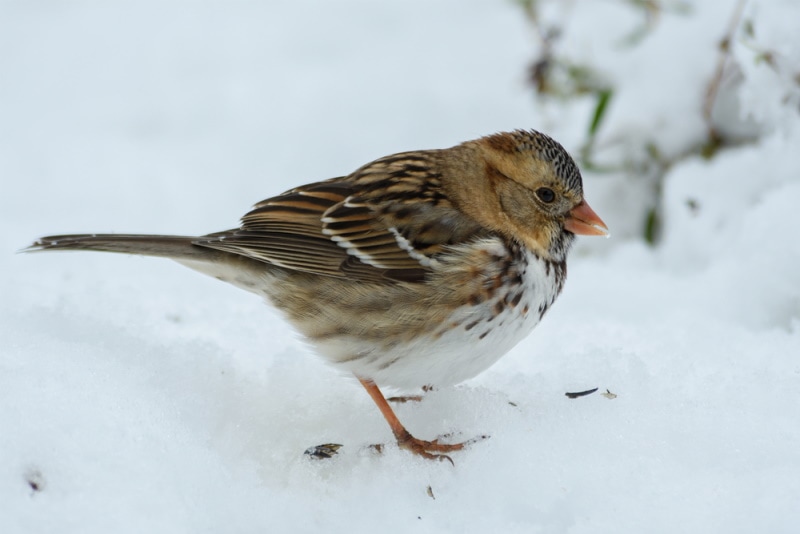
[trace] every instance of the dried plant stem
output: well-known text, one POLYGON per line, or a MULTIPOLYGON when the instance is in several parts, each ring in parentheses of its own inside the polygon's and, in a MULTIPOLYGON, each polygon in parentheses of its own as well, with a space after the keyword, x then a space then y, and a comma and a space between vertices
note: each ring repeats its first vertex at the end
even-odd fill
POLYGON ((717 97, 726 65, 731 54, 732 42, 735 32, 739 25, 744 7, 745 0, 739 0, 735 8, 726 32, 719 44, 720 53, 714 74, 707 87, 703 108, 703 116, 708 129, 709 140, 716 145, 720 140, 720 136, 713 124, 712 119, 712 115, 713 107, 717 97))

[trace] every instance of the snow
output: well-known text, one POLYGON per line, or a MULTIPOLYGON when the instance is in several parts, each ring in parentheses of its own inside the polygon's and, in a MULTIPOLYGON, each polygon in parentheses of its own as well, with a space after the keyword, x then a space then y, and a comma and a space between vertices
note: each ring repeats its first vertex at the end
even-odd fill
MULTIPOLYGON (((666 170, 661 198, 653 182, 627 173, 584 173, 587 200, 611 228, 612 240, 583 238, 571 258, 566 290, 536 330, 487 372, 459 386, 430 392, 422 402, 398 405, 397 414, 417 437, 491 435, 454 456, 455 466, 415 458, 391 445, 389 429, 360 385, 330 369, 259 299, 165 260, 97 254, 14 254, 43 234, 102 231, 200 234, 232 227, 251 204, 295 185, 346 173, 377 157, 409 149, 443 147, 500 130, 537 127, 578 153, 594 100, 538 102, 525 83, 525 66, 536 55, 536 39, 516 5, 498 0, 377 2, 31 2, 8 0, 0 5, 0 261, 0 518, 0 532, 484 532, 797 532, 800 522, 800 246, 795 230, 800 192, 799 6, 792 0, 750 1, 743 10, 755 36, 736 35, 731 52, 737 66, 714 113, 721 125, 759 137, 707 159, 682 157, 666 170), (640 239, 643 216, 654 202, 660 208, 661 240, 653 247, 640 239), (331 460, 310 460, 302 451, 329 441, 345 445, 331 460), (595 388, 599 392, 573 400, 563 393, 595 388), (758 58, 766 51, 773 51, 775 68, 758 58), (381 455, 368 446, 388 443, 381 455)), ((547 21, 566 20, 561 51, 596 67, 618 86, 596 141, 603 161, 641 158, 642 146, 654 142, 664 158, 682 154, 706 135, 700 107, 736 2, 694 2, 688 13, 662 12, 638 47, 619 43, 643 21, 627 2, 543 2, 547 21)))

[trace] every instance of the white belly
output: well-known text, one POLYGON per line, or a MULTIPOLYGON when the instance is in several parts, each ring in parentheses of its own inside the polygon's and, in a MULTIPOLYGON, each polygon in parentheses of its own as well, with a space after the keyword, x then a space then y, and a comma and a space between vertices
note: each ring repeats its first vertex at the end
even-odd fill
MULTIPOLYGON (((458 326, 435 336, 427 335, 414 338, 410 343, 380 349, 366 345, 355 348, 362 356, 355 360, 334 364, 362 377, 372 379, 376 384, 404 388, 417 388, 425 385, 442 386, 455 384, 476 376, 492 365, 532 331, 559 293, 560 285, 555 269, 545 267, 544 262, 529 254, 523 281, 524 292, 519 302, 513 306, 505 306, 499 314, 494 311, 497 300, 489 300, 477 306, 464 306, 454 311, 447 323, 458 323, 458 326)), ((331 341, 331 345, 321 348, 323 352, 339 352, 338 341, 331 341)), ((347 350, 353 351, 353 340, 349 340, 347 350)))

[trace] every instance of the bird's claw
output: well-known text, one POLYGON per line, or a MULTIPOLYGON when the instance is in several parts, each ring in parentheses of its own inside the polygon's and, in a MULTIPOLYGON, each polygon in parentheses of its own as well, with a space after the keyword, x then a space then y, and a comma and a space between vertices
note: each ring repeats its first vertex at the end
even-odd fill
POLYGON ((490 437, 487 435, 481 435, 460 443, 441 443, 440 438, 448 436, 441 436, 429 441, 416 438, 407 432, 397 437, 398 446, 426 459, 433 459, 441 461, 448 461, 454 466, 452 458, 447 453, 462 450, 467 446, 490 437))

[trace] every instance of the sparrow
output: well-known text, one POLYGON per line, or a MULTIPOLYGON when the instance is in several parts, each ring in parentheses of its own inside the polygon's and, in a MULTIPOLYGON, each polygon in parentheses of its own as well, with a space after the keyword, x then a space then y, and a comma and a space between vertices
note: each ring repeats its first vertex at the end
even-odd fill
POLYGON ((404 427, 378 387, 412 388, 453 385, 482 373, 532 331, 560 294, 566 277, 566 257, 576 235, 608 235, 607 227, 584 199, 581 172, 560 143, 534 129, 493 134, 446 149, 403 152, 377 159, 344 176, 297 187, 256 204, 242 219, 239 228, 201 236, 118 234, 57 235, 41 238, 25 250, 90 250, 167 257, 195 270, 261 296, 276 306, 326 361, 356 377, 385 417, 399 446, 425 458, 451 460, 447 454, 469 444, 417 439, 404 427))

